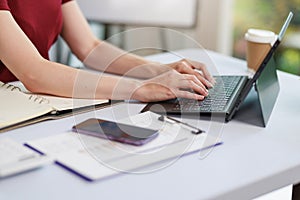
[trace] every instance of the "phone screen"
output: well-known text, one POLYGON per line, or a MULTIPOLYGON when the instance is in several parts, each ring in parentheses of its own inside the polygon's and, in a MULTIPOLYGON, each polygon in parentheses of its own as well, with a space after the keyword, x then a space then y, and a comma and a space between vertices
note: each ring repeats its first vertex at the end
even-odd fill
POLYGON ((150 141, 158 136, 158 130, 154 130, 135 126, 129 125, 121 124, 114 122, 92 118, 72 127, 73 131, 80 133, 94 136, 102 138, 129 144, 136 145, 142 145, 150 141))

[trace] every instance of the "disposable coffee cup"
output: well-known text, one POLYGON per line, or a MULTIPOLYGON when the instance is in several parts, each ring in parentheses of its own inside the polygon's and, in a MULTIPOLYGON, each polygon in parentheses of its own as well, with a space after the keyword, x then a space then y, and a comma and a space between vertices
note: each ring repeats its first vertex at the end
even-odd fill
POLYGON ((265 57, 269 51, 276 40, 276 35, 274 32, 266 30, 254 29, 248 29, 247 33, 245 34, 245 38, 247 42, 246 58, 247 62, 248 69, 251 73, 255 73, 263 61, 265 57))

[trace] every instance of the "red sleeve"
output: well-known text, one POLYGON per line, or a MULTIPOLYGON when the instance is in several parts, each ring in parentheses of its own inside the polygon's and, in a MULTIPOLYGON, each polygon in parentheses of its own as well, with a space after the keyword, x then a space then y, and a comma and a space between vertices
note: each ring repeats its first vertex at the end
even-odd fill
MULTIPOLYGON (((70 1, 73 1, 71 0, 62 0, 62 4, 66 3, 70 1)), ((0 0, 1 1, 3 0, 0 0)))
POLYGON ((7 0, 0 0, 0 10, 10 10, 9 6, 8 5, 7 0))

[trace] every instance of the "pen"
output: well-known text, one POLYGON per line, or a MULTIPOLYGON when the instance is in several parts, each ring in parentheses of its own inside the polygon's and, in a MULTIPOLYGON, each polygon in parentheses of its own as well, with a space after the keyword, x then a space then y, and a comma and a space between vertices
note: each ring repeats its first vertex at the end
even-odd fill
POLYGON ((193 129, 195 130, 190 131, 194 134, 200 134, 205 132, 205 131, 198 128, 187 123, 179 121, 179 120, 172 118, 168 116, 161 115, 158 119, 158 120, 163 121, 169 121, 181 124, 193 129))

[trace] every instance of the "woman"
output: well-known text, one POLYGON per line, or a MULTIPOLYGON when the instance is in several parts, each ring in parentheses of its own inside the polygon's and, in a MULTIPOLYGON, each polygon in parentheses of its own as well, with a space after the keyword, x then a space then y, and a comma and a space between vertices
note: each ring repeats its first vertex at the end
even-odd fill
POLYGON ((76 69, 57 63, 48 60, 48 51, 59 35, 66 41, 72 51, 80 60, 89 62, 90 57, 97 58, 98 62, 93 59, 93 67, 99 70, 104 70, 100 67, 103 63, 104 55, 118 55, 123 51, 96 38, 92 33, 76 2, 72 0, 32 0, 28 1, 20 0, 0 0, 0 81, 5 82, 19 80, 25 85, 27 89, 35 93, 43 93, 66 97, 108 99, 134 99, 146 102, 165 100, 177 97, 181 97, 201 100, 208 94, 207 87, 211 87, 214 81, 203 64, 194 61, 184 60, 164 65, 151 62, 132 54, 124 54, 108 65, 105 71, 121 75, 132 75, 136 77, 148 78, 144 80, 124 78, 115 76, 101 76, 95 73, 76 69), (138 73, 130 73, 139 67, 138 73), (202 73, 197 72, 193 69, 199 69, 202 73), (195 93, 190 92, 192 88, 195 93))

